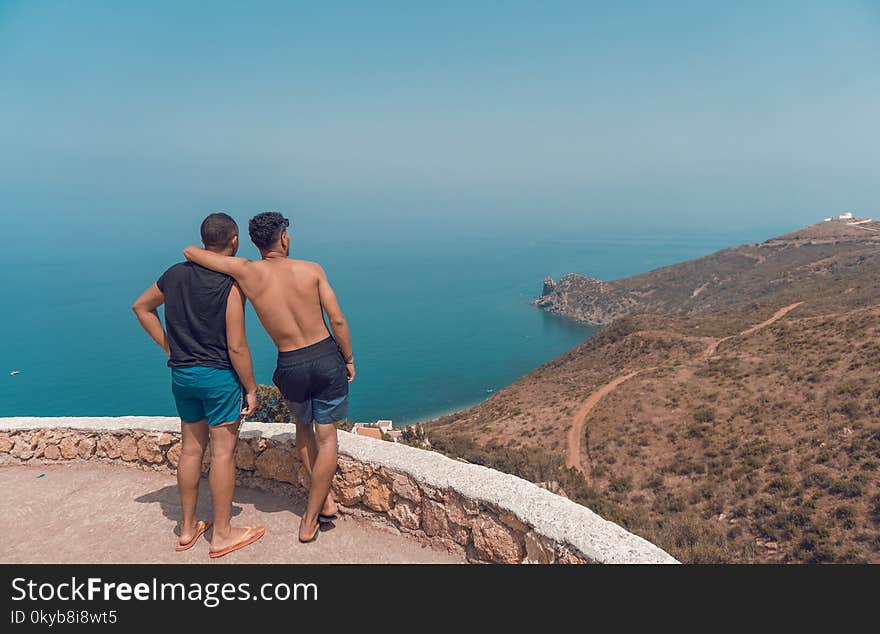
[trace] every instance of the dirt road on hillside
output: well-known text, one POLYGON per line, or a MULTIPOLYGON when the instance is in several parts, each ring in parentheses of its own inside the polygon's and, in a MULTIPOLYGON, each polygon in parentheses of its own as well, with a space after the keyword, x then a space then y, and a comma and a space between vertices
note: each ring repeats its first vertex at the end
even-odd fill
MULTIPOLYGON (((581 462, 581 448, 586 422, 591 412, 602 399, 616 389, 622 384, 639 373, 655 369, 647 368, 642 370, 636 371, 621 375, 592 392, 574 414, 567 438, 566 466, 576 468, 586 475, 590 475, 584 469, 581 462)), ((802 304, 804 302, 796 302, 778 310, 768 319, 737 334, 715 340, 709 343, 703 356, 706 360, 715 353, 720 344, 735 337, 749 335, 771 325, 802 304)))
POLYGON ((796 302, 777 310, 770 318, 743 331, 737 334, 719 339, 709 345, 704 355, 705 359, 710 357, 717 351, 718 345, 735 337, 746 336, 769 326, 781 319, 790 312, 802 304, 804 302, 796 302))
POLYGON ((636 371, 618 377, 593 392, 573 415, 573 423, 568 435, 567 443, 568 447, 566 462, 566 466, 573 467, 583 471, 580 460, 580 453, 581 439, 583 435, 584 424, 589 414, 599 401, 623 383, 640 372, 636 371))

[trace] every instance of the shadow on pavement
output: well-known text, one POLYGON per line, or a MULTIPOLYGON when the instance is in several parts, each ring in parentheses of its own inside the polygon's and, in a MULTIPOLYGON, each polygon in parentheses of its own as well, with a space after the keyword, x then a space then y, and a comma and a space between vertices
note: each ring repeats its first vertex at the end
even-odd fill
MULTIPOLYGON (((300 518, 305 511, 306 501, 300 496, 287 496, 260 491, 239 486, 235 489, 232 508, 232 518, 238 517, 242 512, 240 504, 251 505, 259 512, 268 513, 288 512, 300 518)), ((135 498, 137 503, 158 503, 165 517, 177 523, 181 517, 181 507, 177 487, 173 485, 169 485, 135 498)), ((201 478, 199 485, 199 496, 197 506, 197 517, 210 520, 212 516, 210 489, 206 478, 201 478)))

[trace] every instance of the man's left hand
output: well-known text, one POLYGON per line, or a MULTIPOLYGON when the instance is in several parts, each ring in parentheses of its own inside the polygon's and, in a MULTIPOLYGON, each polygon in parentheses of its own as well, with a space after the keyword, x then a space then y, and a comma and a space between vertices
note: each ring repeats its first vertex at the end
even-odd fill
POLYGON ((245 394, 245 406, 241 412, 241 416, 245 418, 253 414, 257 407, 258 402, 256 392, 249 392, 245 394))

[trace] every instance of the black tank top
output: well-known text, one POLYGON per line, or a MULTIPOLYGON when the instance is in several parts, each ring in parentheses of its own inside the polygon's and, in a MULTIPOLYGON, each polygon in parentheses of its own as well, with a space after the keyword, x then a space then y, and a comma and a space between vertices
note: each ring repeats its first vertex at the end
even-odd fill
POLYGON ((165 297, 164 312, 167 336, 170 350, 169 367, 183 367, 204 366, 227 369, 232 368, 228 353, 226 333, 226 311, 228 296, 234 280, 226 275, 209 270, 191 262, 183 262, 171 266, 156 282, 165 297))

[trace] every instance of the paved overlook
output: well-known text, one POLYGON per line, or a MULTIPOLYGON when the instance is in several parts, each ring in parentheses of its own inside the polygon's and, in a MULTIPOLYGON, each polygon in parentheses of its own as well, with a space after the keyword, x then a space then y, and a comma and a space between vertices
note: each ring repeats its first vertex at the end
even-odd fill
MULTIPOLYGON (((586 508, 519 477, 410 446, 344 433, 339 434, 339 461, 332 485, 343 519, 320 535, 317 544, 302 546, 293 540, 310 478, 295 449, 295 425, 248 422, 234 453, 237 472, 236 521, 242 525, 265 524, 268 536, 230 561, 356 562, 591 563, 677 563, 668 553, 586 508)), ((0 549, 0 561, 181 561, 177 554, 165 551, 174 544, 173 529, 179 516, 174 476, 181 450, 179 421, 168 417, 116 417, 0 418, 0 481, 7 507, 14 510, 0 519, 0 526, 14 546, 0 549)), ((203 459, 202 474, 208 474, 211 461, 210 450, 203 459)), ((201 517, 208 517, 207 490, 202 497, 201 517)))
MULTIPOLYGON (((51 465, 0 467, 0 488, 4 493, 4 513, 0 514, 0 531, 5 537, 0 556, 2 563, 443 563, 465 563, 464 557, 427 547, 388 528, 350 516, 340 518, 313 543, 304 545, 296 540, 296 531, 306 501, 299 493, 292 497, 238 486, 233 503, 234 522, 238 525, 263 524, 268 528, 265 536, 253 545, 214 561, 208 557, 208 542, 202 539, 190 550, 179 554, 173 550, 177 539, 174 532, 180 513, 175 477, 171 474, 96 463, 76 463, 51 465)), ((210 493, 204 477, 201 483, 198 509, 200 518, 210 518, 210 493)))

